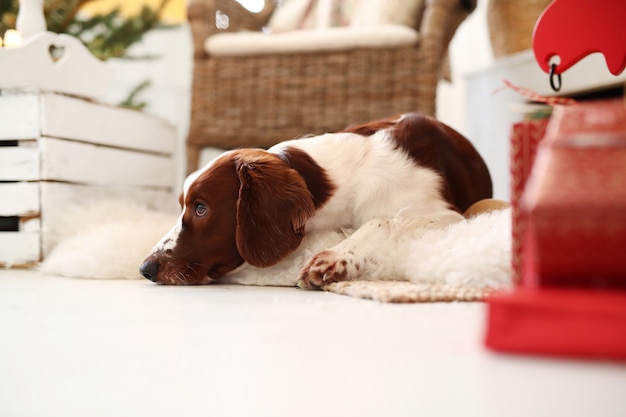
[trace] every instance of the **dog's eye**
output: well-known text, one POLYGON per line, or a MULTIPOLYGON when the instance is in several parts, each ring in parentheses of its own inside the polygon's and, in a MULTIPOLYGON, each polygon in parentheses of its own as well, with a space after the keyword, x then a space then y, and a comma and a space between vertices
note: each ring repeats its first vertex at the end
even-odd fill
POLYGON ((199 203, 196 203, 195 208, 195 214, 200 217, 205 215, 207 211, 207 206, 203 204, 199 203))

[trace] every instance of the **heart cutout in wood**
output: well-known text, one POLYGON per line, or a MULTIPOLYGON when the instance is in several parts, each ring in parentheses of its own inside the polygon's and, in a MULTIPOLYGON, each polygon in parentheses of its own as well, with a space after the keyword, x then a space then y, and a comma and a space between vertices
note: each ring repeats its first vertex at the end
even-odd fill
POLYGON ((61 59, 65 52, 65 47, 63 46, 59 46, 52 44, 49 48, 49 53, 51 58, 53 62, 57 62, 61 59))

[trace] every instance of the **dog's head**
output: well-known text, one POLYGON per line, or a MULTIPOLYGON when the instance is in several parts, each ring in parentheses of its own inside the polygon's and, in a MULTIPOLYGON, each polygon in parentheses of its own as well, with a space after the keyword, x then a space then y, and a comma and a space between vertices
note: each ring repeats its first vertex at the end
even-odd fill
POLYGON ((246 262, 256 267, 267 267, 277 263, 296 249, 303 238, 306 221, 314 214, 315 207, 312 196, 300 174, 279 157, 264 150, 244 149, 225 153, 204 168, 190 175, 186 180, 180 200, 182 211, 175 225, 155 247, 140 267, 140 273, 148 279, 161 284, 184 285, 206 284, 214 281, 246 262))

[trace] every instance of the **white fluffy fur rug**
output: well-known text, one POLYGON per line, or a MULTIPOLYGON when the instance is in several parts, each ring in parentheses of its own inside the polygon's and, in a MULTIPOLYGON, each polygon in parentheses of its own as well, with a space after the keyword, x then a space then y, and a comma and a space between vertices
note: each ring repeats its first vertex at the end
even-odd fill
MULTIPOLYGON (((403 265, 408 282, 380 282, 358 281, 328 285, 326 290, 353 296, 391 302, 443 301, 458 300, 480 300, 492 289, 510 285, 511 221, 510 209, 483 214, 439 230, 431 231, 411 243, 411 250, 415 255, 403 265)), ((70 210, 67 216, 67 224, 61 225, 62 234, 54 237, 59 243, 40 266, 40 270, 47 274, 96 279, 141 278, 138 268, 147 253, 174 224, 178 214, 158 213, 136 204, 114 201, 109 201, 70 210)), ((346 235, 340 232, 308 234, 300 248, 284 261, 273 267, 261 269, 245 266, 221 281, 238 284, 295 286, 298 272, 303 263, 315 253, 332 246, 346 235)))

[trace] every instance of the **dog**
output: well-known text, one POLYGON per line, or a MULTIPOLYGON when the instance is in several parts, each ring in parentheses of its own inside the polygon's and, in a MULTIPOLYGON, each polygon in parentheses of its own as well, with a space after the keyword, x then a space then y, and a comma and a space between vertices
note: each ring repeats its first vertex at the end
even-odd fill
POLYGON ((401 280, 398 265, 412 255, 408 252, 409 242, 428 231, 461 221, 463 212, 475 202, 492 196, 492 182, 487 166, 470 141, 453 129, 431 117, 416 112, 350 127, 343 131, 281 142, 267 150, 246 148, 227 151, 205 166, 187 177, 179 201, 182 211, 173 227, 155 246, 140 267, 140 274, 158 284, 183 285, 210 284, 248 264, 262 269, 278 264, 297 249, 306 234, 350 228, 355 232, 330 248, 315 254, 302 267, 298 275, 298 287, 319 288, 334 282, 359 279, 401 280))

